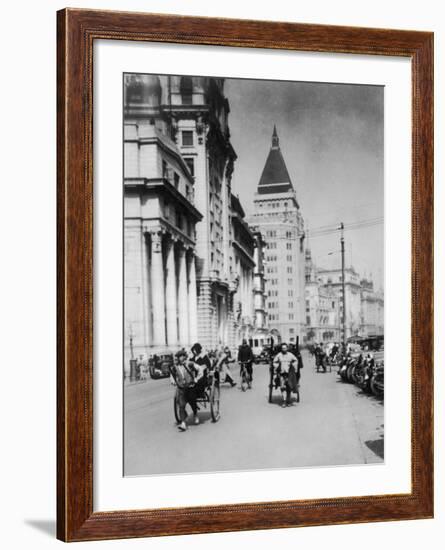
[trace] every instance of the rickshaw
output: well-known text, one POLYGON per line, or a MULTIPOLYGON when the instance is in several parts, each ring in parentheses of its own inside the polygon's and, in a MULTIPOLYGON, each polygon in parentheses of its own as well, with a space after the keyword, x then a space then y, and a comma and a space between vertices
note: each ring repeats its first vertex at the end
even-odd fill
MULTIPOLYGON (((280 348, 281 347, 277 347, 275 351, 277 353, 272 353, 270 359, 269 373, 270 375, 269 384, 268 389, 269 387, 269 395, 268 402, 272 404, 272 398, 274 390, 278 389, 281 394, 280 381, 280 377, 278 373, 277 373, 273 364, 274 359, 275 355, 279 352, 280 348)), ((300 402, 300 385, 298 380, 297 391, 295 392, 297 404, 300 402)), ((296 349, 298 353, 298 344, 296 349)))
MULTIPOLYGON (((214 361, 212 366, 205 375, 205 384, 202 392, 197 397, 196 401, 199 410, 202 404, 206 409, 209 404, 211 417, 213 422, 217 422, 220 418, 220 375, 219 370, 215 368, 214 361)), ((177 423, 181 423, 179 412, 178 389, 175 392, 173 405, 174 411, 174 416, 177 423)), ((174 378, 174 371, 172 370, 172 374, 174 378)))

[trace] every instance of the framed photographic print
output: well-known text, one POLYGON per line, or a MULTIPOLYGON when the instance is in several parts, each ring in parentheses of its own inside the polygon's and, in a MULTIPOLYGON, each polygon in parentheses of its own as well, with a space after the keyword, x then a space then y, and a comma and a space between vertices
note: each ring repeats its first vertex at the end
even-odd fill
POLYGON ((58 538, 65 541, 107 539, 422 518, 433 516, 433 278, 433 33, 357 28, 68 9, 58 12, 58 538))

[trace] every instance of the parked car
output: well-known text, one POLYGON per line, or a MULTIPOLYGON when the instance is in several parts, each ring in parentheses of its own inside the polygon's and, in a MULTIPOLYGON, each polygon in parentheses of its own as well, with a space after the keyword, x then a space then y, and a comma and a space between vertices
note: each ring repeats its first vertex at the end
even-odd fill
POLYGON ((268 363, 270 359, 270 348, 269 348, 265 346, 261 348, 253 350, 255 363, 268 363))
POLYGON ((168 377, 170 374, 170 370, 174 363, 174 358, 172 353, 167 353, 163 354, 155 355, 151 356, 148 361, 150 378, 154 379, 158 379, 168 377))

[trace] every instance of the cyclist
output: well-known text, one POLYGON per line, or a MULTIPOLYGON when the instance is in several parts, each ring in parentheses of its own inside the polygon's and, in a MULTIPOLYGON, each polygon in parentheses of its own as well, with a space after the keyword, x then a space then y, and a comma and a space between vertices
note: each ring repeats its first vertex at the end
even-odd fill
POLYGON ((242 344, 239 348, 238 353, 238 361, 241 365, 240 372, 240 376, 242 376, 243 363, 247 372, 248 380, 248 384, 249 390, 252 386, 253 376, 253 359, 254 361, 253 353, 251 348, 248 344, 246 339, 242 339, 242 344))

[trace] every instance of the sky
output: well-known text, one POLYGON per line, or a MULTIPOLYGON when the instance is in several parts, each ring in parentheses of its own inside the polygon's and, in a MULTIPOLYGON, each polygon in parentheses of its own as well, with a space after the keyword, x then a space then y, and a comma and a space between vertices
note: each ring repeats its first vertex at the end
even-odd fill
MULTIPOLYGON (((232 79, 225 79, 225 92, 230 104, 229 124, 232 144, 238 156, 232 180, 232 191, 238 195, 247 214, 252 213, 254 196, 271 144, 271 137, 274 124, 277 128, 281 148, 297 197, 309 236, 307 241, 318 266, 333 268, 341 266, 339 233, 323 236, 315 236, 316 229, 323 226, 358 222, 383 217, 384 189, 383 139, 384 135, 384 90, 381 86, 232 79)), ((363 276, 372 276, 377 288, 383 287, 383 266, 384 256, 383 223, 369 227, 345 231, 346 265, 352 265, 363 276)))

